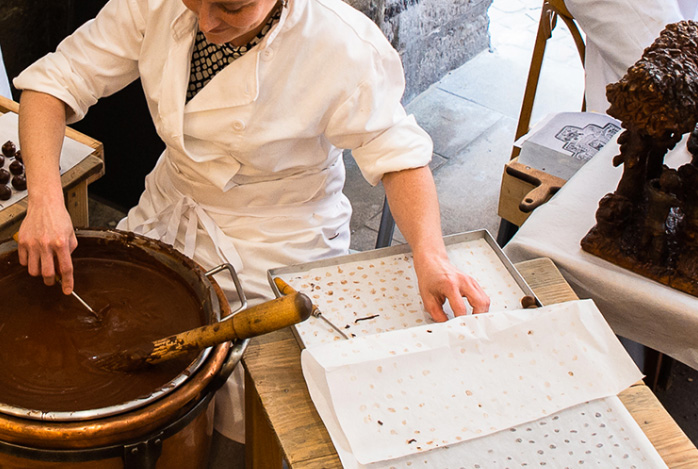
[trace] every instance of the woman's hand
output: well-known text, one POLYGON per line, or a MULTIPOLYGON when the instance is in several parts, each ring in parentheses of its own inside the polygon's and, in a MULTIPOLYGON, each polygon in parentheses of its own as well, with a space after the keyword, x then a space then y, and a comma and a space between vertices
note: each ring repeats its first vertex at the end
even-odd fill
POLYGON ((452 265, 446 255, 428 257, 423 255, 416 254, 414 258, 414 266, 418 278, 420 294, 426 310, 435 322, 445 322, 448 318, 442 307, 447 299, 455 316, 461 316, 467 314, 467 309, 463 299, 465 297, 473 310, 473 314, 483 313, 489 311, 490 299, 475 279, 461 272, 452 265))
POLYGON ((17 239, 19 260, 21 265, 28 267, 29 274, 33 276, 42 276, 46 285, 53 285, 57 274, 61 276, 63 294, 71 294, 74 284, 71 254, 77 246, 77 241, 69 214, 65 208, 61 194, 59 203, 49 203, 29 206, 26 217, 20 228, 17 239))
POLYGON ((77 242, 70 217, 66 209, 60 175, 60 156, 66 125, 67 106, 60 100, 50 95, 25 89, 20 97, 19 124, 19 132, 20 144, 27 177, 27 214, 18 233, 18 251, 20 263, 28 268, 29 275, 42 276, 46 285, 53 285, 57 274, 61 275, 62 289, 65 294, 70 294, 73 289, 73 269, 71 254, 77 246, 77 242))
POLYGON ((418 279, 420 292, 425 308, 436 322, 448 320, 442 306, 447 299, 456 316, 465 315, 467 310, 462 297, 466 297, 476 314, 488 311, 490 302, 489 298, 474 279, 458 270, 450 263, 442 237, 438 201, 436 191, 430 170, 427 166, 385 174, 382 179, 391 210, 398 226, 411 247, 414 257, 414 264, 418 279))

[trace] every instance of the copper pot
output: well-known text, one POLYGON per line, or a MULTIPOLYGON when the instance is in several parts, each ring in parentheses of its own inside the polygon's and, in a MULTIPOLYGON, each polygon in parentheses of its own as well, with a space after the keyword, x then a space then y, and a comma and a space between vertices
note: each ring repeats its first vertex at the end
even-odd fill
MULTIPOLYGON (((142 468, 159 467, 205 467, 213 424, 213 394, 226 380, 241 357, 248 341, 227 342, 202 352, 165 392, 146 402, 127 403, 115 409, 96 409, 92 412, 82 413, 79 419, 60 419, 61 415, 46 414, 42 418, 32 415, 25 417, 0 410, 0 467, 18 468, 23 467, 39 468, 48 467, 74 468, 93 467, 107 468, 116 467, 142 468)), ((138 250, 151 256, 152 260, 173 271, 187 282, 205 307, 211 322, 230 316, 231 312, 224 294, 213 278, 209 277, 200 266, 163 243, 129 233, 110 230, 82 230, 77 232, 79 244, 98 243, 108 248, 138 250)), ((11 240, 0 245, 0 256, 17 248, 11 240)), ((238 290, 242 301, 241 309, 245 306, 244 293, 238 290)), ((235 284, 239 289, 239 281, 234 277, 235 284)))

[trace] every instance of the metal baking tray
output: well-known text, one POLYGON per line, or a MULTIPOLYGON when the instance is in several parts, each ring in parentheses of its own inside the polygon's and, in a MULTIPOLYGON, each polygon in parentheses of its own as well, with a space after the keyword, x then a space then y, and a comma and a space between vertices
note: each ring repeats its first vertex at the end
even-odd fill
MULTIPOLYGON (((325 317, 340 330, 346 330, 348 336, 358 336, 427 323, 431 320, 423 309, 416 285, 416 276, 411 271, 411 252, 408 244, 389 247, 268 270, 268 281, 276 296, 282 296, 273 280, 279 277, 297 290, 309 295, 325 317), (397 319, 395 313, 403 318, 397 319)), ((456 266, 476 279, 492 299, 491 311, 520 308, 521 296, 536 296, 486 229, 444 236, 444 242, 451 260, 456 266)), ((302 347, 333 340, 344 340, 328 324, 312 316, 308 321, 294 326, 294 332, 302 347)))

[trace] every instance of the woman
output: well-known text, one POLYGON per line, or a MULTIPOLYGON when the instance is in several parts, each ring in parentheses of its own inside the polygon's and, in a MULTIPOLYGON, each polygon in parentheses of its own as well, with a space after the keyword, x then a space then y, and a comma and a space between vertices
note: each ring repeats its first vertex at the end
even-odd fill
MULTIPOLYGON (((28 210, 19 233, 19 258, 32 275, 42 275, 47 284, 52 284, 56 273, 62 274, 64 294, 73 289, 71 251, 77 246, 71 223, 65 210, 57 167, 65 124, 82 118, 91 104, 140 77, 154 125, 167 147, 146 182, 145 193, 118 227, 155 237, 172 244, 207 268, 227 261, 234 265, 250 298, 259 300, 272 295, 264 275, 269 268, 347 253, 351 207, 342 192, 344 177, 341 148, 349 148, 369 183, 383 182, 396 221, 412 249, 420 290, 426 309, 437 322, 447 319, 441 307, 447 298, 456 315, 465 314, 464 295, 477 313, 487 311, 490 300, 472 278, 456 270, 449 262, 441 236, 437 197, 428 164, 432 151, 431 140, 399 104, 405 84, 400 59, 377 27, 365 16, 338 0, 291 0, 285 5, 272 0, 134 0, 111 0, 97 16, 60 44, 57 51, 32 65, 13 82, 23 91, 20 103, 20 141, 28 177, 28 210)), ((241 440, 241 433, 220 426, 235 419, 228 416, 216 423, 228 437, 241 440)), ((231 286, 223 285, 234 302, 231 286)))

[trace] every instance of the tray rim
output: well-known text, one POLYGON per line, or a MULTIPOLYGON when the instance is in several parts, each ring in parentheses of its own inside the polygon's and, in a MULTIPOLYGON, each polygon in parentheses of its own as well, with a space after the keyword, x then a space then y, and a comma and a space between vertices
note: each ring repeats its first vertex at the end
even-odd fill
MULTIPOLYGON (((315 268, 335 266, 360 261, 367 261, 392 256, 411 253, 411 248, 407 243, 393 246, 348 254, 315 261, 290 265, 267 270, 267 278, 272 290, 277 298, 282 295, 274 281, 275 278, 288 274, 295 274, 307 272, 315 268)), ((499 246, 487 229, 480 229, 443 236, 445 247, 477 240, 484 239, 497 256, 517 284, 521 288, 525 295, 533 297, 538 307, 542 306, 541 302, 510 260, 499 246)), ((306 348, 294 324, 291 329, 300 347, 306 348)))

